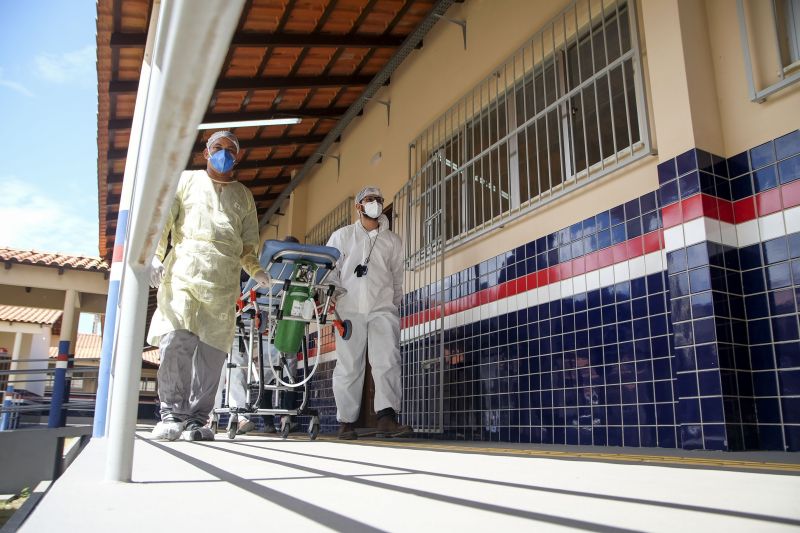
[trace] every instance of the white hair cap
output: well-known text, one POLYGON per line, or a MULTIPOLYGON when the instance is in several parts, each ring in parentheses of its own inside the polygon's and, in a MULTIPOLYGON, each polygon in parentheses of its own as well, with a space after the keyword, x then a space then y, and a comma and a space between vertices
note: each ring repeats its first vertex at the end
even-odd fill
POLYGON ((355 201, 356 203, 360 203, 367 196, 375 196, 383 198, 383 196, 379 188, 374 186, 367 186, 360 191, 356 196, 355 201))
POLYGON ((221 130, 212 134, 209 138, 206 144, 206 148, 210 149, 214 142, 223 137, 228 139, 235 145, 237 153, 239 152, 240 148, 238 139, 231 131, 225 130, 221 130))

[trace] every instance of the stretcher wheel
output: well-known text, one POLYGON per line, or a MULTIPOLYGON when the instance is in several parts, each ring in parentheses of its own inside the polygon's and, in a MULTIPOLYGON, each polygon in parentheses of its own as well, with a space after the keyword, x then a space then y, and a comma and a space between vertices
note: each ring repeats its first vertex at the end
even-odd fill
POLYGON ((230 440, 234 440, 237 433, 238 427, 238 416, 234 414, 230 415, 227 430, 227 435, 230 440))
POLYGON ((281 427, 280 434, 282 439, 287 439, 289 435, 291 426, 291 419, 288 417, 283 417, 281 420, 281 427))
POLYGON ((212 431, 215 435, 218 431, 219 424, 219 420, 215 417, 211 420, 210 425, 210 427, 212 431))
POLYGON ((319 434, 320 430, 320 426, 318 417, 313 417, 309 425, 308 431, 309 437, 312 441, 316 440, 319 434))
POLYGON ((352 331, 352 325, 351 320, 347 319, 340 321, 335 321, 334 325, 338 332, 340 336, 343 340, 347 340, 351 337, 352 331))

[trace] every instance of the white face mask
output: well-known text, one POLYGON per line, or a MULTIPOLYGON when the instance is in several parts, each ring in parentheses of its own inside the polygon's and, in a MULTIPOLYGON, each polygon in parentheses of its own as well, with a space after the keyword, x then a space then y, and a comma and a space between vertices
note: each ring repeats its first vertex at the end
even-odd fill
POLYGON ((379 217, 382 211, 382 205, 375 201, 374 201, 363 204, 363 210, 365 215, 373 219, 375 219, 379 217))

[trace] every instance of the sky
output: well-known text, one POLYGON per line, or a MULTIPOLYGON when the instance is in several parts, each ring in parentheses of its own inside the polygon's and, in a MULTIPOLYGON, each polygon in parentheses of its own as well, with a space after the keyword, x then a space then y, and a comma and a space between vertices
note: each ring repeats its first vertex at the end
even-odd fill
MULTIPOLYGON (((0 0, 0 154, 0 246, 77 255, 98 256, 97 150, 96 0, 0 0)), ((80 331, 85 332, 92 318, 85 314, 81 319, 80 331)))
POLYGON ((0 158, 0 246, 91 256, 98 256, 97 159, 96 0, 0 0, 3 15, 0 19, 0 145, 3 154, 0 158))

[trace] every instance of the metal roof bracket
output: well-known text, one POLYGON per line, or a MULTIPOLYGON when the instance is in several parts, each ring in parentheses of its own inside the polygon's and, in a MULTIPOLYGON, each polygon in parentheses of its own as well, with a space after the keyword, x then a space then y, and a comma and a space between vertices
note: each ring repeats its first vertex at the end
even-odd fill
POLYGON ((337 183, 340 176, 340 160, 341 156, 339 155, 330 155, 319 152, 316 152, 316 155, 320 155, 323 159, 326 158, 332 158, 337 160, 337 183))
POLYGON ((387 117, 387 128, 390 124, 390 114, 391 100, 381 100, 374 97, 364 97, 365 100, 369 101, 373 101, 382 105, 386 107, 387 117))
POLYGON ((462 31, 464 50, 467 50, 467 35, 466 20, 462 19, 454 19, 438 14, 433 15, 438 18, 443 19, 449 22, 457 25, 461 27, 462 31))

